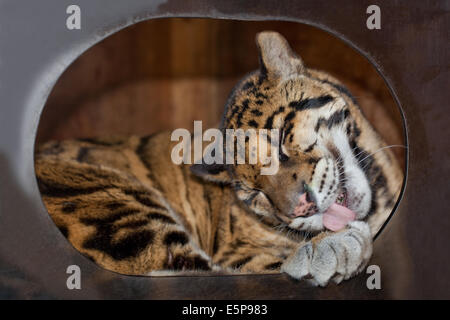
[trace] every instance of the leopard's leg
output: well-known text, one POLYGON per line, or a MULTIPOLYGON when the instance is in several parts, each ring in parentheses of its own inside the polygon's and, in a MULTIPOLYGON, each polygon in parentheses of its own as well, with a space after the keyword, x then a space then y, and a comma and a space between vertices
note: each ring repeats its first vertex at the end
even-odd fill
POLYGON ((315 285, 325 286, 331 280, 338 284, 344 279, 346 280, 362 271, 367 264, 372 254, 372 237, 369 226, 366 222, 360 221, 355 221, 348 224, 346 228, 338 232, 332 233, 322 233, 305 244, 300 247, 282 264, 281 271, 284 272, 297 279, 305 278, 315 285))
POLYGON ((265 223, 253 215, 248 213, 236 206, 231 206, 228 212, 221 215, 222 219, 220 226, 214 237, 216 245, 212 255, 213 261, 224 269, 233 273, 279 273, 282 263, 295 251, 298 246, 298 241, 288 237, 280 230, 276 229, 269 223, 265 223))
POLYGON ((308 279, 314 285, 326 286, 330 280, 338 283, 349 278, 363 270, 372 255, 372 237, 369 226, 366 222, 356 221, 349 223, 346 228, 338 232, 322 232, 308 241, 300 239, 293 240, 282 233, 274 232, 254 223, 240 219, 235 222, 236 227, 244 225, 242 229, 235 230, 233 235, 228 234, 232 239, 222 246, 218 252, 213 256, 213 260, 223 268, 232 272, 241 273, 276 273, 283 272, 297 279, 308 279))

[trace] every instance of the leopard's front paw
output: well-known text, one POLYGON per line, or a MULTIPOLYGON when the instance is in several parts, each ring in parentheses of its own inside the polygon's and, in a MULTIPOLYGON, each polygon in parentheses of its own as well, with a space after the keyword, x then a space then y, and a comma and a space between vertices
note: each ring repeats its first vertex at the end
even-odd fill
POLYGON ((360 272, 366 265, 372 254, 372 238, 370 229, 367 223, 360 221, 350 222, 347 228, 341 231, 324 237, 316 242, 309 242, 300 248, 282 265, 281 270, 296 279, 307 279, 315 285, 326 286, 331 278, 335 283, 339 283, 344 279, 346 280, 360 272))

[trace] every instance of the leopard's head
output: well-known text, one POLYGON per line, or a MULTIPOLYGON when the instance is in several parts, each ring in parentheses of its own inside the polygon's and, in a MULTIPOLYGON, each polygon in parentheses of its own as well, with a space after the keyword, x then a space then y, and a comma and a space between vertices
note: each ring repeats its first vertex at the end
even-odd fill
MULTIPOLYGON (((317 231, 326 229, 339 230, 348 222, 354 219, 363 219, 375 210, 377 193, 374 184, 380 173, 375 173, 375 162, 370 153, 384 144, 365 119, 355 101, 346 88, 328 74, 306 68, 300 57, 295 54, 281 35, 275 32, 263 32, 256 35, 260 59, 260 69, 244 77, 234 89, 228 100, 220 128, 226 137, 227 130, 267 129, 267 135, 257 136, 255 150, 250 144, 250 136, 241 141, 246 151, 244 164, 199 164, 192 167, 194 172, 211 180, 231 184, 235 189, 237 197, 254 213, 274 219, 285 225, 298 230, 317 231), (262 174, 262 169, 269 167, 260 160, 255 164, 249 163, 250 149, 254 151, 264 145, 269 152, 273 167, 277 169, 271 174, 262 174)), ((230 150, 224 138, 224 151, 230 150)), ((233 144, 236 151, 238 146, 233 144)))

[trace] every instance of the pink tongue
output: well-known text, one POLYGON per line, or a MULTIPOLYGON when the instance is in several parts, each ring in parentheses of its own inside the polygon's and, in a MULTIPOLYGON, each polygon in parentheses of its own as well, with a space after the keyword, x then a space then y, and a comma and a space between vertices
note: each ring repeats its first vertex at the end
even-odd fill
POLYGON ((348 222, 352 221, 356 218, 356 214, 348 208, 343 206, 336 203, 333 203, 328 209, 327 211, 323 213, 323 223, 326 228, 332 231, 338 231, 344 228, 348 223, 348 222))

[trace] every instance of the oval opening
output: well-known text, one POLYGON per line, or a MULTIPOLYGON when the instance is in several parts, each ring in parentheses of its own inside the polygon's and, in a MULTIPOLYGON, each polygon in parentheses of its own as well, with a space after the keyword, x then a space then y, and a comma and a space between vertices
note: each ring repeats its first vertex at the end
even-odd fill
MULTIPOLYGON (((46 152, 57 154, 61 151, 61 141, 75 139, 86 141, 92 145, 78 148, 73 157, 81 159, 89 156, 96 143, 105 146, 110 142, 92 143, 92 138, 111 136, 147 136, 161 131, 179 128, 194 129, 194 121, 201 120, 204 129, 216 127, 220 120, 229 95, 236 83, 248 72, 258 69, 258 59, 255 36, 259 31, 270 30, 277 31, 285 37, 295 52, 299 54, 308 68, 323 70, 340 80, 355 97, 365 116, 388 145, 406 146, 405 127, 401 112, 386 83, 369 60, 339 38, 315 27, 299 23, 278 21, 239 21, 191 18, 170 18, 145 21, 129 27, 105 39, 88 50, 69 66, 56 83, 42 112, 35 143, 36 147, 56 141, 46 152)), ((102 267, 125 274, 135 274, 126 265, 129 258, 146 246, 142 244, 155 238, 155 234, 142 232, 132 240, 123 242, 117 252, 112 252, 111 237, 118 235, 112 233, 110 224, 106 238, 92 234, 93 227, 99 232, 101 228, 92 216, 84 220, 85 229, 74 236, 67 224, 80 210, 83 194, 66 189, 67 195, 58 193, 57 200, 50 205, 44 198, 48 211, 59 210, 62 217, 51 217, 76 248, 89 257, 99 250, 109 257, 102 267), (121 261, 113 268, 108 267, 112 260, 121 261)), ((392 152, 402 172, 406 174, 406 150, 401 147, 392 147, 392 152)), ((118 214, 123 203, 105 201, 105 208, 118 214)), ((182 244, 189 240, 180 234, 172 233, 173 242, 182 244)), ((377 232, 390 217, 392 209, 378 224, 377 232)), ((137 228, 141 228, 142 221, 138 219, 128 222, 137 228)), ((96 191, 95 182, 90 181, 87 190, 96 191)), ((55 176, 53 182, 59 186, 64 183, 55 176)), ((182 267, 196 262, 191 261, 180 262, 182 267)), ((177 255, 161 257, 167 261, 177 255)), ((111 161, 121 161, 112 154, 111 161)), ((404 188, 402 179, 398 192, 404 188)), ((92 193, 85 191, 86 199, 92 193)), ((204 252, 212 252, 213 248, 208 248, 204 252)), ((128 229, 124 228, 120 232, 126 233, 128 229)))

